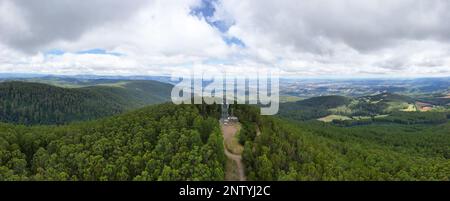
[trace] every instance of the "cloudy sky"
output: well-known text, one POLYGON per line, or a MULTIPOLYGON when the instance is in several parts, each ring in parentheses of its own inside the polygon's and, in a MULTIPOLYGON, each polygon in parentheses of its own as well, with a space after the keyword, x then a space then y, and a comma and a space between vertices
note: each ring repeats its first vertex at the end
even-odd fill
POLYGON ((270 67, 280 68, 283 75, 306 77, 327 76, 450 76, 450 0, 339 0, 200 0, 92 0, 88 1, 68 0, 0 0, 0 73, 88 74, 109 75, 153 75, 184 71, 196 65, 216 67, 223 66, 242 70, 251 68, 270 67))

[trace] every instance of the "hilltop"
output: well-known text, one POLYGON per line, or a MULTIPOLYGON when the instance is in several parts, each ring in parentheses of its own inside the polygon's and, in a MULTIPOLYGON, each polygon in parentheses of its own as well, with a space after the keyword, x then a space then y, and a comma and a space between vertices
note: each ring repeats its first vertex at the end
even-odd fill
POLYGON ((61 124, 73 121, 80 121, 94 119, 112 115, 151 104, 160 103, 170 100, 170 93, 172 85, 155 81, 118 81, 107 84, 100 84, 92 86, 73 88, 67 88, 39 83, 15 81, 0 82, 0 121, 13 123, 26 124, 61 124))

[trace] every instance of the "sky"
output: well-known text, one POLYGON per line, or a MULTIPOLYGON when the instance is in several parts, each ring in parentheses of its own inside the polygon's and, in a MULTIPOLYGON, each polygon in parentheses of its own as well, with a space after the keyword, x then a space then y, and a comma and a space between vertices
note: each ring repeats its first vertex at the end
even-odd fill
POLYGON ((194 66, 210 68, 229 68, 238 73, 248 69, 269 68, 279 68, 282 76, 309 77, 333 76, 338 77, 411 77, 450 76, 450 0, 342 0, 338 1, 328 0, 131 0, 92 0, 88 1, 66 0, 0 0, 0 73, 17 73, 123 75, 162 75, 187 72, 194 66))

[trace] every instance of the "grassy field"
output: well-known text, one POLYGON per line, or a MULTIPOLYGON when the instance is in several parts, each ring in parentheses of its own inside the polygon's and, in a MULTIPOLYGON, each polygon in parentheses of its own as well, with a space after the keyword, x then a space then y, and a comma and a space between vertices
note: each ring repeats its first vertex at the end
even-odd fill
POLYGON ((446 112, 450 111, 450 107, 448 105, 446 106, 437 106, 433 107, 428 111, 437 112, 446 112))
POLYGON ((324 122, 332 122, 334 120, 350 120, 352 119, 346 116, 338 115, 328 115, 328 116, 320 118, 317 120, 324 122))
POLYGON ((386 108, 386 112, 400 111, 404 111, 409 112, 416 111, 416 106, 413 104, 408 103, 404 102, 392 101, 393 102, 388 102, 388 107, 386 108))
POLYGON ((352 119, 358 120, 371 119, 371 117, 369 116, 353 116, 352 119))
POLYGON ((283 103, 290 102, 294 102, 298 101, 303 100, 303 98, 295 96, 291 96, 285 95, 287 96, 280 96, 280 102, 283 103))
POLYGON ((382 118, 390 116, 386 114, 384 115, 377 115, 373 118, 382 118))
POLYGON ((99 86, 105 86, 114 87, 125 88, 125 85, 129 83, 130 82, 124 81, 121 81, 113 83, 108 83, 96 84, 99 86))
POLYGON ((402 111, 409 112, 413 112, 417 111, 417 109, 414 104, 408 104, 407 108, 399 110, 402 111))

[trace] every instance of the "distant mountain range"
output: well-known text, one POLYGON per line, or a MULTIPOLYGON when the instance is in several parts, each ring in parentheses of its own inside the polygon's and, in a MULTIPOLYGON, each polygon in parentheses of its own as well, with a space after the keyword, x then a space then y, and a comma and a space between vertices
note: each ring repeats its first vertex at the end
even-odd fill
POLYGON ((357 97, 370 95, 374 95, 382 93, 394 93, 411 96, 416 96, 425 94, 440 93, 448 93, 450 90, 450 78, 444 77, 440 78, 427 78, 405 79, 326 79, 328 80, 320 79, 283 79, 280 83, 280 94, 286 96, 307 97, 305 98, 311 97, 331 95, 340 95, 344 96, 357 97))
MULTIPOLYGON (((302 78, 288 78, 282 77, 280 80, 280 93, 285 96, 308 97, 312 97, 330 95, 337 95, 357 97, 368 95, 373 95, 381 93, 395 93, 413 96, 419 94, 442 93, 450 93, 450 77, 420 78, 400 78, 396 79, 390 78, 348 78, 344 79, 302 78)), ((36 74, 28 74, 0 73, 0 81, 16 80, 23 81, 35 81, 54 84, 55 83, 72 83, 86 85, 94 85, 98 82, 114 82, 118 80, 151 80, 173 84, 177 83, 177 81, 173 81, 169 75, 147 76, 136 75, 132 76, 106 75, 58 75, 36 74)))
POLYGON ((91 82, 111 81, 114 82, 118 80, 152 80, 167 83, 174 83, 170 78, 170 76, 127 76, 113 75, 115 76, 109 75, 61 75, 41 74, 37 74, 5 73, 0 73, 0 81, 28 81, 51 82, 55 82, 57 81, 62 82, 66 82, 71 83, 71 82, 88 84, 91 82))

